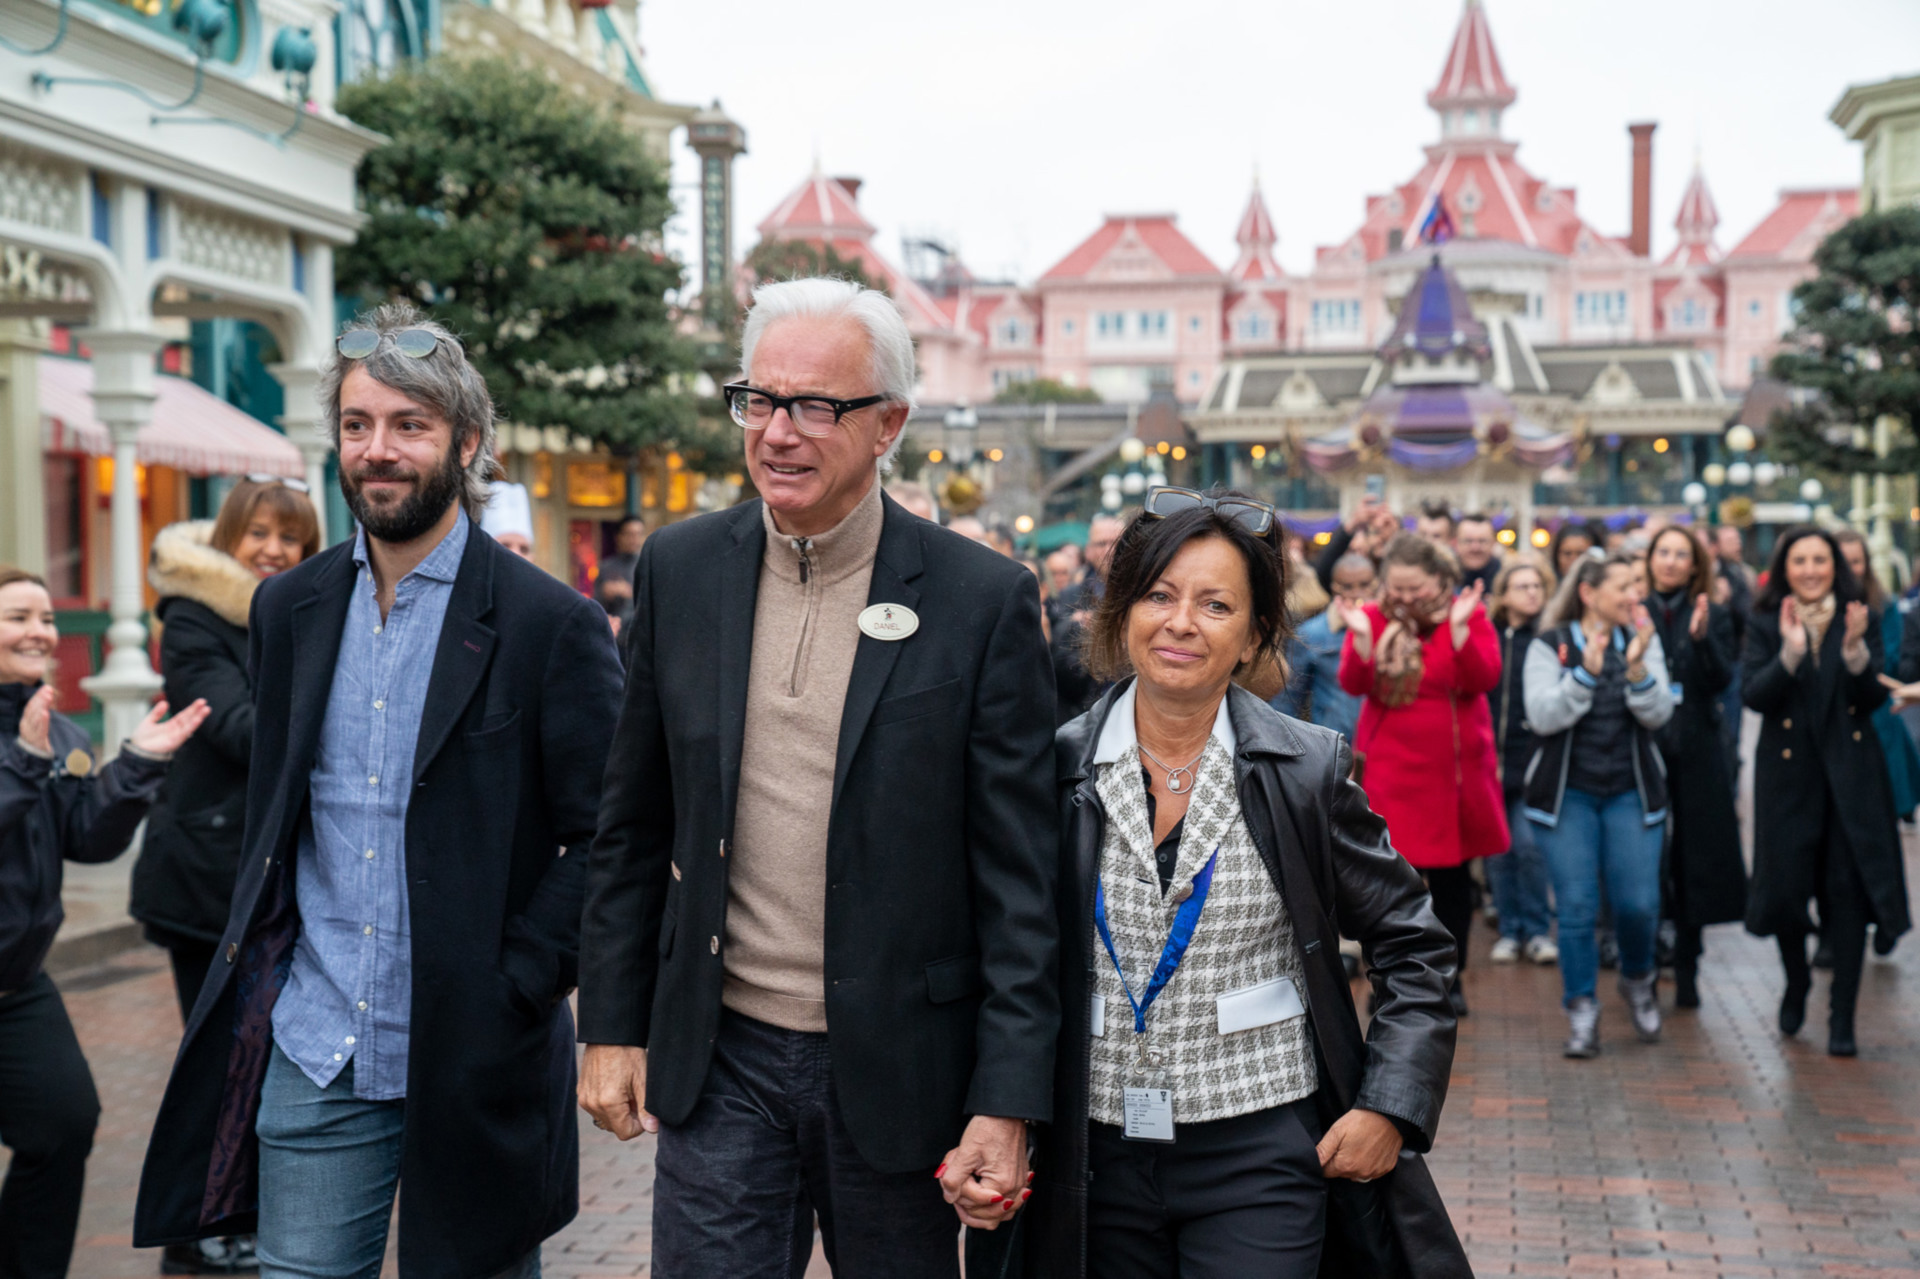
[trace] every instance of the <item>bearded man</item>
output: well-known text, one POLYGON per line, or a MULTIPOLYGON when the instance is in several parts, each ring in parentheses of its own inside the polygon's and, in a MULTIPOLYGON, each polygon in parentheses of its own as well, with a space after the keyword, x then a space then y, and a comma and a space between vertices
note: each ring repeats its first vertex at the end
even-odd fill
POLYGON ((262 584, 253 601, 249 638, 255 704, 243 862, 226 934, 187 1028, 147 1154, 134 1227, 139 1247, 256 1231, 262 1276, 378 1274, 399 1186, 399 1269, 411 1277, 537 1276, 540 1244, 578 1211, 573 1026, 566 998, 575 983, 586 866, 622 674, 600 607, 500 546, 478 526, 493 469, 496 425, 488 389, 453 335, 406 306, 385 306, 346 329, 320 390, 357 536, 262 584))

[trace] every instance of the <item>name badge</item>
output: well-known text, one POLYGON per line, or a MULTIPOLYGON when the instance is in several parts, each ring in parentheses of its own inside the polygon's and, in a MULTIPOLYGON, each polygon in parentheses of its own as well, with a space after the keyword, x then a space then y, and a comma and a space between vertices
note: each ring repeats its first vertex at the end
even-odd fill
POLYGON ((881 641, 898 641, 909 637, 918 629, 919 619, 914 611, 901 604, 882 603, 868 607, 858 615, 857 624, 862 633, 881 641))
POLYGON ((1219 1034, 1225 1035, 1262 1027, 1304 1016, 1305 1009, 1294 982, 1289 978, 1281 978, 1221 995, 1216 1002, 1219 1034))
POLYGON ((1670 685, 1672 700, 1675 706, 1683 705, 1684 700, 1684 687, 1677 682, 1670 685))
POLYGON ((1172 1143, 1174 1138, 1172 1090, 1164 1086, 1126 1086, 1123 1091, 1124 1137, 1131 1140, 1172 1143))
POLYGON ((70 776, 84 778, 93 771, 93 759, 86 751, 76 748, 68 753, 64 761, 65 772, 70 776))
POLYGON ((1103 997, 1096 993, 1091 999, 1090 1033, 1093 1038, 1104 1038, 1104 1021, 1105 1001, 1103 997))

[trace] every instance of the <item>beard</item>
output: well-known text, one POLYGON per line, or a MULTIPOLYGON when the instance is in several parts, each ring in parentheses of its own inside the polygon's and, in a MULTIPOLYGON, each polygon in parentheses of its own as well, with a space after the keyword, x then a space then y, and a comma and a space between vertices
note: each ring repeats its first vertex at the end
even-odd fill
POLYGON ((370 463, 351 473, 343 467, 340 472, 340 487, 351 513, 371 537, 390 543, 408 543, 429 533, 463 492, 464 476, 458 448, 450 442, 439 467, 423 476, 395 463, 370 463), (413 490, 395 504, 377 506, 368 499, 363 488, 368 481, 413 480, 413 490))

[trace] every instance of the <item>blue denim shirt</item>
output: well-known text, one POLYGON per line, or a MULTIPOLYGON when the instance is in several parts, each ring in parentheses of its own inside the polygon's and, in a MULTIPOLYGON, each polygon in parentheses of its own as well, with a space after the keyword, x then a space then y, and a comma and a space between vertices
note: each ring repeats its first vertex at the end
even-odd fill
POLYGON ((1329 622, 1330 610, 1313 617, 1299 627, 1289 644, 1287 655, 1290 668, 1289 684, 1270 704, 1294 717, 1337 730, 1351 741, 1356 731, 1362 699, 1346 692, 1339 684, 1338 672, 1345 639, 1345 631, 1334 632, 1329 622))
POLYGON ((374 1101, 406 1096, 411 992, 410 922, 405 863, 405 833, 415 751, 438 639, 471 526, 461 511, 453 529, 419 565, 396 584, 394 603, 382 621, 362 529, 353 553, 359 570, 346 616, 310 786, 310 825, 300 833, 296 865, 296 898, 302 924, 288 983, 274 1008, 272 1020, 276 1044, 317 1086, 328 1086, 351 1059, 355 1096, 374 1101))

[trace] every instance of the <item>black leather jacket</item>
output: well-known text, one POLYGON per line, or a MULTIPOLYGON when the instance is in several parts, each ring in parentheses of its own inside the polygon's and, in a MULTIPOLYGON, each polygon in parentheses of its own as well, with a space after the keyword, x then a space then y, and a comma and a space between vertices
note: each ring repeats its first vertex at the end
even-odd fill
POLYGON ((88 754, 86 770, 67 768, 72 752, 87 753, 87 734, 56 711, 48 728, 52 760, 26 752, 18 740, 19 719, 26 702, 40 685, 0 684, 0 991, 15 991, 37 976, 64 917, 61 899, 64 860, 86 863, 108 862, 125 851, 167 771, 167 763, 123 753, 96 771, 88 754))
MULTIPOLYGON (((1351 750, 1338 732, 1293 720, 1236 685, 1229 692, 1240 805, 1269 874, 1287 907, 1304 965, 1309 1021, 1315 1044, 1323 1125, 1356 1106, 1388 1115, 1408 1138, 1399 1166, 1380 1182, 1411 1276, 1467 1279, 1471 1271, 1420 1153, 1431 1147, 1444 1101, 1455 1047, 1456 1021, 1445 996, 1455 972, 1455 944, 1435 916, 1421 878, 1392 847, 1385 826, 1350 777, 1351 750), (1363 943, 1378 1004, 1364 1037, 1338 951, 1341 933, 1363 943)), ((1055 736, 1062 828, 1059 892, 1062 1032, 1056 1059, 1055 1123, 1039 1130, 1035 1190, 1020 1231, 1025 1275, 1077 1279, 1084 1271, 1088 1093, 1093 906, 1105 821, 1090 759, 1121 684, 1055 736)), ((986 1273, 1011 1273, 997 1263, 986 1273)))

